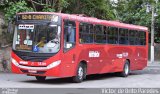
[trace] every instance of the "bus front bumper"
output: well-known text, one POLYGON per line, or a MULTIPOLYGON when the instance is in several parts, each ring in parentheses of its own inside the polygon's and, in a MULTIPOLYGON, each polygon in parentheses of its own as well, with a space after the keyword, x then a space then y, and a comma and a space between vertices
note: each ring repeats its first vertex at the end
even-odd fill
POLYGON ((35 67, 31 66, 27 66, 21 65, 14 59, 13 58, 11 59, 12 63, 12 72, 14 73, 21 74, 25 74, 35 76, 50 76, 61 77, 59 72, 60 68, 61 67, 57 66, 61 64, 61 60, 58 60, 52 63, 45 67, 36 67, 38 66, 35 67))

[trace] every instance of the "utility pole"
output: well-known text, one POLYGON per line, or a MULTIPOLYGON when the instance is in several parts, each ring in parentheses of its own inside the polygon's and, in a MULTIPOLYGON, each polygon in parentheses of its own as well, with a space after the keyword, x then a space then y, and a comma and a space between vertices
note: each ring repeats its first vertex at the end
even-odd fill
POLYGON ((150 53, 151 51, 150 56, 151 63, 154 63, 154 24, 155 20, 154 15, 154 5, 153 3, 151 7, 153 8, 151 8, 152 12, 151 25, 151 50, 150 53))

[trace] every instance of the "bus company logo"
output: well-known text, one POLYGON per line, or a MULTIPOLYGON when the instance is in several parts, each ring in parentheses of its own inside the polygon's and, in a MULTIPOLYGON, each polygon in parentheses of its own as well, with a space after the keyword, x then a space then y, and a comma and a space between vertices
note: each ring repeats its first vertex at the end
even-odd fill
POLYGON ((98 51, 89 51, 89 57, 100 57, 100 52, 98 51))
POLYGON ((121 58, 129 57, 128 56, 128 52, 124 52, 120 54, 116 54, 116 57, 121 58))
POLYGON ((122 58, 124 56, 122 54, 118 54, 116 55, 118 58, 122 58))

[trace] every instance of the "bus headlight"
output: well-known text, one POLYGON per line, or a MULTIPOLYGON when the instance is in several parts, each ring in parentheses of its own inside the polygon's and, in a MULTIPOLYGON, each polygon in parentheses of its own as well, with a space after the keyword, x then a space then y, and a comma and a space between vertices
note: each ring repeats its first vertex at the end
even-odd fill
POLYGON ((12 57, 11 59, 12 63, 16 66, 19 66, 18 62, 14 59, 12 57))
POLYGON ((57 66, 61 63, 61 60, 57 60, 59 61, 56 61, 47 66, 47 69, 50 69, 57 66))

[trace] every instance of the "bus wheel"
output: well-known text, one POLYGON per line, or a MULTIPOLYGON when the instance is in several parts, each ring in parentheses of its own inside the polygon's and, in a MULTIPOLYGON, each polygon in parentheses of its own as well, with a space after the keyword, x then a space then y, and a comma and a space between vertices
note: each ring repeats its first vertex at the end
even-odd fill
POLYGON ((126 60, 124 65, 123 70, 124 71, 120 72, 120 76, 125 77, 127 77, 129 74, 130 70, 130 66, 129 61, 126 60))
POLYGON ((45 81, 46 77, 47 76, 36 76, 37 81, 45 81))
POLYGON ((73 77, 73 82, 79 83, 82 82, 86 75, 86 68, 84 64, 80 63, 76 72, 76 76, 73 77))

